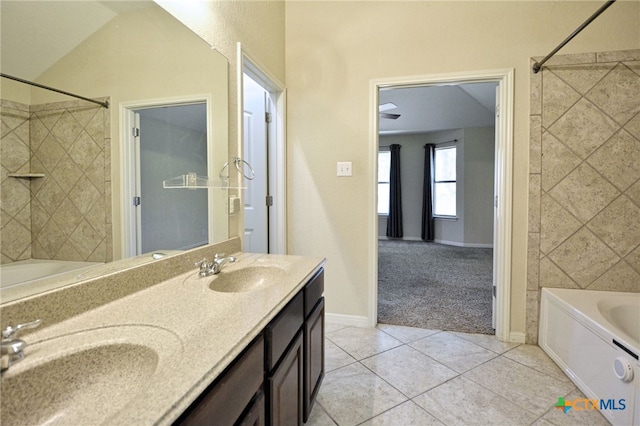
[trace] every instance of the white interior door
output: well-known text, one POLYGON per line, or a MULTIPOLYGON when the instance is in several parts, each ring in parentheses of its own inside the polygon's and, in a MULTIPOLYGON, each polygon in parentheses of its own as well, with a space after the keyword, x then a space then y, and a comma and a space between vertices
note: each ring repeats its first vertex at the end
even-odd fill
POLYGON ((246 74, 243 75, 243 93, 244 111, 243 124, 244 128, 243 155, 243 160, 250 164, 255 173, 255 179, 243 181, 247 188, 244 192, 244 251, 256 253, 269 253, 268 205, 267 207, 268 183, 267 162, 268 156, 267 123, 267 93, 263 88, 246 74))

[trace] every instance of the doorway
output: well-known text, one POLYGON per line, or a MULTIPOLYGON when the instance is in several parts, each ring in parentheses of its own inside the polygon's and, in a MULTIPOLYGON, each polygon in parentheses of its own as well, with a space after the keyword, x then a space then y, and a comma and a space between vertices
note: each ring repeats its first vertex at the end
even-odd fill
POLYGON ((238 62, 240 66, 238 72, 239 90, 239 110, 241 119, 239 137, 240 158, 253 168, 255 179, 243 182, 245 187, 242 195, 244 207, 243 212, 244 233, 243 238, 243 251, 257 253, 286 254, 286 194, 285 187, 286 177, 285 120, 286 91, 283 85, 254 57, 238 42, 238 62))
POLYGON ((206 180, 212 169, 208 112, 210 107, 208 99, 196 99, 189 101, 140 103, 123 107, 125 132, 123 157, 125 174, 123 182, 125 198, 124 242, 125 258, 155 251, 185 250, 204 245, 213 240, 214 228, 210 214, 212 199, 208 185, 195 185, 191 188, 185 189, 186 184, 178 185, 173 183, 188 176, 193 176, 195 182, 198 178, 206 180))
MULTIPOLYGON (((495 287, 495 335, 502 340, 509 340, 509 295, 511 223, 511 156, 512 134, 513 70, 494 71, 411 77, 371 81, 370 85, 372 122, 372 132, 371 161, 375 163, 372 168, 374 172, 371 177, 372 193, 377 194, 378 179, 377 172, 377 164, 379 148, 380 110, 380 91, 399 88, 454 85, 458 84, 492 82, 497 84, 496 99, 500 106, 496 119, 495 160, 495 195, 493 201, 495 210, 493 216, 494 225, 493 246, 494 255, 493 270, 493 280, 495 287)), ((371 208, 374 213, 371 240, 372 248, 371 293, 370 317, 372 324, 376 324, 378 316, 378 226, 377 197, 373 195, 371 202, 371 208)))

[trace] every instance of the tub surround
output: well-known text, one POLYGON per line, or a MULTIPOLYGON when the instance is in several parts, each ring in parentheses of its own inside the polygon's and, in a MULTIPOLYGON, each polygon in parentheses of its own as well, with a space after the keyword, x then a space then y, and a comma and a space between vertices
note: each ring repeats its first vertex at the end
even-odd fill
MULTIPOLYGON (((262 290, 228 293, 212 291, 207 284, 216 277, 200 278, 193 264, 205 254, 209 257, 222 246, 226 248, 238 247, 238 241, 230 241, 195 251, 99 279, 100 283, 88 282, 71 286, 1 307, 3 328, 9 323, 23 322, 38 317, 43 319, 44 326, 20 336, 32 346, 25 349, 26 359, 12 366, 3 379, 30 367, 42 357, 37 352, 39 343, 62 336, 87 336, 86 345, 99 345, 124 339, 117 329, 126 330, 129 335, 137 327, 146 338, 153 339, 153 334, 144 330, 162 330, 162 335, 171 334, 178 345, 173 345, 169 359, 162 359, 162 374, 156 374, 151 377, 147 386, 116 415, 105 419, 108 423, 147 424, 171 424, 243 350, 322 266, 326 260, 321 258, 237 253, 237 263, 225 265, 224 272, 242 268, 268 266, 280 268, 287 273, 262 290), (126 292, 122 287, 109 291, 109 286, 130 287, 139 280, 144 282, 134 286, 136 290, 126 292), (166 275, 176 270, 176 263, 188 266, 187 271, 180 270, 167 280, 166 275), (150 285, 150 279, 142 279, 154 270, 160 281, 150 285), (83 301, 85 293, 96 293, 102 290, 103 296, 83 301), (106 333, 104 339, 95 339, 94 332, 106 333), (65 312, 56 316, 57 309, 65 312), (29 354, 31 348, 37 354, 29 354), (83 307, 73 307, 77 303, 83 307)), ((3 406, 3 417, 8 415, 3 406)))
POLYGON ((529 198, 526 336, 527 343, 537 343, 540 289, 547 287, 629 292, 640 292, 640 49, 614 52, 598 52, 556 56, 545 65, 539 74, 530 74, 531 81, 529 180, 529 198))

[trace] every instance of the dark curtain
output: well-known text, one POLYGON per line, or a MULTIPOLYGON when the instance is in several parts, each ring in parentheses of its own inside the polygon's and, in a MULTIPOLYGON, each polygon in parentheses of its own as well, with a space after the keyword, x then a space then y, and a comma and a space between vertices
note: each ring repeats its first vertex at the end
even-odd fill
POLYGON ((424 170, 423 193, 422 224, 421 238, 426 241, 434 241, 434 228, 433 205, 433 186, 435 169, 434 168, 434 162, 435 144, 424 144, 425 152, 424 170))
POLYGON ((400 150, 401 146, 398 144, 392 144, 390 147, 391 156, 390 161, 390 194, 389 215, 387 221, 387 225, 386 236, 392 238, 403 238, 402 213, 401 175, 400 162, 400 150))

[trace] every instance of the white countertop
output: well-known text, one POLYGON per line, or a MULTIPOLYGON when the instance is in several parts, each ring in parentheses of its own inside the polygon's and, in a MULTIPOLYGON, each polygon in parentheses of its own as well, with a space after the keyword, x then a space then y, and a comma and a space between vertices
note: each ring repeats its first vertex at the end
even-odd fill
MULTIPOLYGON (((154 348, 160 355, 154 376, 131 392, 139 393, 116 414, 105 419, 105 424, 171 424, 261 331, 303 286, 326 263, 323 258, 239 253, 236 263, 225 265, 221 274, 252 266, 276 266, 286 272, 282 278, 267 282, 264 289, 230 293, 209 290, 208 283, 217 276, 202 278, 198 277, 196 268, 188 272, 30 334, 24 339, 31 345, 25 349, 25 359, 11 367, 5 375, 9 377, 34 367, 35 363, 45 363, 52 355, 48 352, 61 352, 72 341, 70 351, 107 344, 147 342, 145 346, 154 348)), ((78 401, 71 396, 67 404, 87 403, 86 410, 95 410, 89 401, 78 401)), ((10 419, 6 410, 3 414, 3 423, 10 419)))

